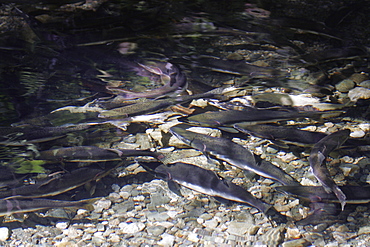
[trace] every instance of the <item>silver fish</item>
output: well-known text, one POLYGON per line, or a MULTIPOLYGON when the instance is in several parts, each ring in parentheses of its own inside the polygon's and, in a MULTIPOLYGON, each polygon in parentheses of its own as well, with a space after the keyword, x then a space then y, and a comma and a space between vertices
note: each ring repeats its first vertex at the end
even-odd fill
POLYGON ((93 146, 77 146, 75 147, 69 147, 49 150, 39 152, 39 156, 35 157, 39 160, 63 160, 71 162, 94 162, 105 161, 120 160, 124 157, 129 156, 156 156, 157 153, 146 150, 120 149, 106 149, 93 146))
POLYGON ((254 156, 249 150, 238 144, 237 144, 230 140, 223 138, 214 137, 185 130, 187 125, 180 124, 175 126, 170 129, 171 133, 188 145, 200 151, 209 153, 217 158, 221 159, 238 168, 251 171, 257 174, 280 182, 285 185, 299 185, 299 183, 279 168, 267 161, 263 161, 259 164, 257 164, 254 156))
POLYGON ((204 126, 221 126, 225 125, 238 123, 243 122, 277 122, 275 121, 290 119, 304 117, 309 117, 318 116, 323 113, 317 112, 309 112, 285 111, 281 111, 262 109, 257 109, 250 107, 246 107, 241 111, 237 110, 233 110, 214 112, 208 112, 188 117, 187 120, 190 124, 191 123, 204 126))
POLYGON ((29 185, 25 185, 0 192, 0 198, 6 198, 4 199, 15 198, 34 198, 52 196, 60 194, 78 187, 87 183, 91 181, 100 179, 105 173, 105 171, 100 169, 85 168, 81 168, 65 174, 60 177, 50 178, 44 181, 29 185))
POLYGON ((59 200, 39 199, 4 199, 0 200, 0 216, 6 216, 17 213, 23 213, 32 212, 44 209, 56 208, 65 207, 86 207, 94 202, 99 198, 90 199, 78 201, 63 201, 59 200))
POLYGON ((312 149, 309 157, 309 161, 312 171, 315 176, 320 182, 327 193, 335 192, 334 193, 341 203, 342 209, 343 211, 346 201, 346 195, 342 191, 335 183, 331 177, 327 168, 324 162, 326 158, 333 150, 338 149, 348 138, 351 130, 345 129, 346 130, 341 130, 331 134, 321 139, 312 149))
POLYGON ((266 213, 270 209, 271 205, 255 198, 245 189, 229 181, 221 178, 213 171, 207 170, 191 164, 183 163, 178 163, 167 165, 168 166, 162 164, 156 167, 154 171, 158 176, 170 182, 174 182, 178 184, 201 193, 218 198, 222 198, 228 200, 248 204, 260 210, 261 212, 266 213))

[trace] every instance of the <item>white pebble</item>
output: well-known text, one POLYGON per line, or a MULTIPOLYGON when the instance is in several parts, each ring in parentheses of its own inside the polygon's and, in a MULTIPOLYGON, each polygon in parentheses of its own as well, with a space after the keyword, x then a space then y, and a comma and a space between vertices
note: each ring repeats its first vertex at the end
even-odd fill
POLYGON ((157 244, 160 246, 173 246, 175 238, 176 237, 167 233, 165 233, 161 235, 162 239, 163 240, 160 240, 157 244))
POLYGON ((364 137, 366 133, 362 130, 356 130, 350 133, 350 137, 355 138, 359 138, 364 137))
POLYGON ((6 241, 9 237, 9 229, 6 227, 0 227, 0 241, 6 241))
POLYGON ((56 228, 61 229, 66 229, 68 227, 68 223, 66 222, 59 222, 56 224, 56 228))
POLYGON ((145 224, 141 222, 127 223, 123 222, 118 225, 122 232, 123 233, 131 234, 136 233, 141 231, 145 228, 145 224))

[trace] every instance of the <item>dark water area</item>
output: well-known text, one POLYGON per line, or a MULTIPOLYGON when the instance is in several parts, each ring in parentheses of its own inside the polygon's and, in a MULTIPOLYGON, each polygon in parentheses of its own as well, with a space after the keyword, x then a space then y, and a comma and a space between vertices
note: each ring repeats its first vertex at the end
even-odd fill
MULTIPOLYGON (((178 229, 184 223, 188 232, 176 233, 164 227, 163 234, 152 237, 150 218, 142 230, 134 233, 117 233, 119 241, 111 244, 130 244, 127 235, 138 241, 137 234, 145 231, 147 244, 161 241, 168 247, 166 235, 180 236, 171 244, 216 244, 206 237, 192 238, 185 234, 203 231, 210 236, 220 236, 224 245, 264 243, 272 246, 295 241, 302 246, 329 244, 362 243, 369 239, 368 212, 369 156, 370 102, 369 53, 370 37, 369 2, 352 0, 296 1, 281 0, 237 1, 148 1, 115 0, 67 1, 15 1, 0 1, 0 165, 5 177, 0 177, 0 207, 17 201, 31 206, 22 208, 25 213, 53 208, 51 201, 35 201, 41 198, 49 200, 74 201, 78 207, 85 203, 80 201, 97 197, 110 201, 113 207, 93 211, 85 220, 78 219, 78 224, 105 220, 104 210, 118 210, 123 199, 114 199, 111 193, 127 192, 124 186, 134 186, 133 193, 125 199, 131 202, 127 210, 129 216, 113 215, 115 219, 137 223, 140 213, 169 211, 174 199, 163 191, 158 202, 140 187, 152 189, 157 185, 156 178, 165 179, 171 191, 181 185, 206 195, 238 202, 231 205, 205 198, 176 199, 188 214, 196 213, 185 222, 170 218, 178 229), (199 179, 182 178, 182 173, 171 167, 168 177, 159 175, 148 164, 159 161, 169 168, 174 161, 200 166, 199 179), (253 203, 235 198, 225 187, 224 177, 236 184, 237 191, 246 189, 263 203, 272 205, 273 211, 253 213, 256 207, 253 203), (170 129, 178 123, 209 128, 200 133, 218 137, 219 145, 200 135, 188 140, 170 129), (359 187, 361 192, 349 201, 342 212, 345 202, 328 191, 322 181, 328 179, 334 191, 342 186, 347 194, 359 187), (223 206, 227 212, 238 211, 239 204, 251 206, 253 212, 234 221, 234 213, 227 213, 216 222, 209 223, 211 218, 221 214, 223 206), (253 225, 242 234, 234 229, 242 221, 253 225), (316 167, 311 160, 320 160, 320 165, 328 165, 329 171, 309 170, 316 167), (295 181, 291 185, 298 186, 287 191, 276 181, 295 181), (328 135, 349 129, 340 141, 328 135), (230 141, 238 144, 238 148, 222 151, 230 141), (214 170, 219 176, 212 177, 202 170, 214 170), (279 166, 276 174, 267 172, 272 167, 279 166), (210 194, 216 183, 221 189, 210 194), (326 230, 329 236, 321 235, 318 229, 326 230), (320 191, 312 190, 311 186, 320 186, 320 191), (143 200, 135 201, 137 196, 144 196, 143 200), (39 183, 39 188, 27 187, 39 183), (211 210, 195 211, 203 207, 211 210)), ((56 220, 42 217, 24 224, 7 219, 16 209, 5 209, 4 225, 10 229, 56 225, 56 220)), ((16 233, 8 242, 18 240, 16 233)))

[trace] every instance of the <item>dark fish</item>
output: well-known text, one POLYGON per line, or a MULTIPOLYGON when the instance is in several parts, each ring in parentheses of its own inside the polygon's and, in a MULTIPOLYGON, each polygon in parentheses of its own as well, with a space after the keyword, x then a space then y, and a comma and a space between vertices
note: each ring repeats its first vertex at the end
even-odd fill
POLYGON ((210 69, 214 71, 230 74, 241 75, 245 75, 249 76, 253 78, 269 78, 280 74, 281 72, 273 68, 269 67, 263 67, 250 64, 244 61, 229 60, 225 60, 219 59, 212 57, 199 57, 197 60, 197 67, 205 68, 210 69))
POLYGON ((90 205, 98 199, 94 198, 92 199, 83 200, 77 201, 64 201, 60 200, 40 199, 4 199, 0 200, 0 216, 6 216, 17 213, 23 213, 32 212, 44 209, 56 208, 67 207, 85 207, 90 205))
POLYGON ((349 138, 350 130, 346 129, 338 131, 327 136, 320 140, 312 149, 309 157, 309 161, 312 171, 315 176, 320 182, 327 193, 333 192, 337 197, 341 203, 343 211, 346 201, 346 196, 341 190, 335 183, 331 177, 327 168, 324 162, 326 158, 333 150, 337 149, 349 138))
POLYGON ((254 197, 245 189, 227 180, 221 178, 213 171, 207 170, 197 166, 180 162, 175 164, 165 165, 161 164, 153 170, 157 176, 168 181, 171 188, 170 183, 176 182, 175 183, 196 191, 207 195, 236 202, 245 203, 256 208, 265 214, 270 209, 271 205, 259 200, 254 197))
MULTIPOLYGON (((260 124, 256 125, 251 125, 248 123, 236 123, 233 127, 243 133, 250 134, 262 138, 268 139, 274 141, 281 140, 285 142, 292 143, 297 145, 302 144, 306 144, 310 145, 315 144, 323 138, 327 136, 327 134, 321 132, 317 132, 297 129, 298 128, 283 126, 277 126, 260 124)), ((353 138, 348 138, 346 142, 342 145, 346 146, 350 146, 369 145, 369 141, 365 139, 353 138)))
POLYGON ((272 140, 282 140, 294 143, 313 144, 317 143, 319 141, 323 138, 327 136, 327 134, 320 132, 307 131, 298 129, 293 127, 279 126, 265 125, 261 124, 255 125, 251 125, 247 123, 239 123, 234 125, 234 128, 244 133, 251 134, 258 137, 267 139, 272 140))
POLYGON ((254 155, 249 150, 238 144, 237 144, 230 140, 223 138, 214 137, 189 131, 186 130, 187 125, 180 124, 171 128, 170 132, 184 142, 194 148, 200 151, 209 153, 220 159, 225 161, 232 165, 241 169, 248 170, 260 175, 280 182, 285 185, 300 185, 295 180, 279 168, 267 161, 263 161, 257 164, 254 155))
POLYGON ((116 160, 120 160, 124 157, 129 156, 151 156, 156 157, 157 153, 146 150, 120 149, 106 149, 93 146, 77 146, 73 147, 61 148, 43 151, 40 152, 38 157, 35 157, 39 160, 63 160, 71 162, 88 162, 88 161, 92 162, 107 161, 116 160))
POLYGON ((13 145, 23 145, 26 140, 29 143, 35 143, 44 142, 57 139, 62 137, 69 133, 86 129, 90 127, 90 125, 84 124, 80 124, 72 126, 52 127, 40 127, 36 126, 30 127, 0 127, 0 134, 1 138, 0 140, 0 144, 12 146, 13 145), (16 142, 20 142, 19 144, 16 142))
POLYGON ((141 98, 156 98, 165 96, 169 94, 173 94, 176 95, 182 92, 186 89, 187 85, 187 79, 184 73, 182 73, 178 67, 170 63, 166 63, 165 66, 166 71, 165 73, 159 68, 152 68, 144 65, 138 64, 153 73, 160 75, 162 79, 162 81, 166 81, 166 84, 164 86, 151 90, 143 92, 134 92, 117 88, 108 88, 109 90, 113 90, 119 93, 119 95, 125 99, 125 100, 141 98))
POLYGON ((250 107, 245 107, 243 111, 235 110, 224 111, 214 112, 208 112, 188 117, 187 120, 189 123, 193 123, 198 125, 209 126, 219 126, 243 122, 275 122, 280 120, 284 120, 305 117, 312 117, 321 115, 323 113, 317 112, 308 112, 286 111, 281 111, 261 109, 257 109, 250 107))
POLYGON ((78 187, 87 183, 91 181, 100 179, 103 174, 106 174, 104 170, 99 169, 85 168, 81 168, 68 173, 66 173, 60 177, 50 178, 44 181, 34 184, 26 185, 19 187, 0 192, 0 198, 31 198, 52 196, 60 194, 78 187))
MULTIPOLYGON (((341 201, 337 198, 335 194, 331 193, 327 193, 322 186, 280 186, 274 188, 281 192, 291 194, 303 198, 310 200, 312 202, 337 203, 341 203, 341 201)), ((351 204, 361 204, 370 203, 370 187, 360 186, 350 186, 339 186, 339 189, 345 194, 346 198, 346 203, 351 204)))

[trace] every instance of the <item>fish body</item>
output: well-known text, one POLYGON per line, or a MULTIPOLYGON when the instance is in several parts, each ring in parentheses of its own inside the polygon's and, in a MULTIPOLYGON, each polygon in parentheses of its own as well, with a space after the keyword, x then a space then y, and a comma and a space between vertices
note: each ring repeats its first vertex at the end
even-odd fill
POLYGON ((222 198, 228 200, 247 204, 256 208, 265 214, 271 206, 264 202, 253 197, 247 190, 227 180, 221 178, 213 171, 207 170, 194 165, 178 162, 178 163, 167 165, 168 166, 162 164, 156 167, 154 171, 158 176, 170 182, 174 182, 180 185, 204 194, 218 198, 222 198))
MULTIPOLYGON (((335 203, 341 203, 339 199, 337 198, 335 194, 331 193, 327 193, 322 186, 280 186, 274 188, 281 192, 298 196, 299 197, 307 199, 312 202, 335 203)), ((346 196, 346 203, 351 204, 361 204, 370 203, 370 187, 360 186, 351 186, 345 185, 347 186, 339 186, 339 188, 346 196)))
POLYGON ((129 156, 155 156, 157 155, 153 152, 145 150, 123 149, 106 149, 93 146, 75 146, 77 147, 72 147, 53 149, 51 150, 41 151, 37 159, 42 160, 63 160, 71 162, 96 162, 105 161, 120 160, 124 157, 129 156))
POLYGON ((114 88, 115 91, 118 91, 120 96, 127 100, 135 99, 140 98, 155 98, 162 97, 166 95, 171 94, 177 95, 185 90, 187 86, 187 79, 184 73, 182 73, 178 67, 170 63, 165 63, 165 67, 167 71, 163 72, 161 68, 156 68, 150 67, 140 64, 139 65, 147 70, 160 76, 162 80, 167 83, 163 86, 155 89, 142 92, 134 92, 122 89, 114 88))
POLYGON ((345 129, 346 130, 341 130, 331 134, 327 136, 322 139, 316 144, 314 146, 311 151, 309 158, 309 162, 313 173, 322 185, 326 192, 329 193, 333 191, 334 193, 340 201, 343 209, 345 205, 346 196, 341 190, 335 183, 331 177, 329 172, 324 162, 327 156, 334 150, 338 148, 348 139, 351 130, 345 129))
POLYGON ((178 104, 189 102, 195 99, 202 98, 208 98, 216 95, 212 93, 203 93, 205 94, 186 95, 173 98, 160 99, 154 100, 148 100, 143 102, 139 102, 131 105, 120 107, 102 111, 99 115, 99 117, 104 118, 117 118, 128 117, 150 113, 166 108, 173 105, 178 104))
POLYGON ((80 168, 69 173, 65 173, 65 174, 58 178, 51 178, 41 182, 34 184, 26 185, 0 192, 0 198, 34 198, 52 196, 60 194, 78 187, 83 185, 91 181, 99 179, 104 174, 104 170, 99 169, 85 168, 80 168))
POLYGON ((258 137, 267 139, 272 140, 282 140, 287 141, 292 143, 315 144, 323 138, 327 136, 325 133, 302 130, 296 128, 283 126, 276 126, 259 124, 257 125, 253 125, 242 123, 234 124, 234 128, 244 133, 251 134, 258 137))
POLYGON ((67 207, 84 207, 87 205, 92 203, 98 199, 92 199, 77 201, 64 201, 60 200, 38 199, 2 199, 0 202, 0 216, 6 216, 17 213, 23 213, 32 212, 44 209, 56 208, 67 207))
POLYGON ((237 110, 233 110, 214 112, 208 112, 188 117, 187 120, 189 123, 193 123, 198 125, 207 126, 216 126, 214 127, 243 122, 274 122, 282 120, 304 117, 310 117, 319 115, 321 113, 315 112, 307 112, 285 111, 279 111, 263 109, 257 109, 250 107, 245 107, 245 109, 241 111, 237 110))
POLYGON ((238 168, 251 171, 257 174, 280 182, 285 185, 299 185, 296 181, 282 170, 269 162, 264 161, 259 164, 258 165, 252 152, 240 145, 233 142, 233 141, 223 138, 210 136, 189 131, 188 131, 183 127, 187 125, 178 125, 171 128, 170 132, 188 145, 202 152, 209 153, 217 158, 221 159, 238 168))

